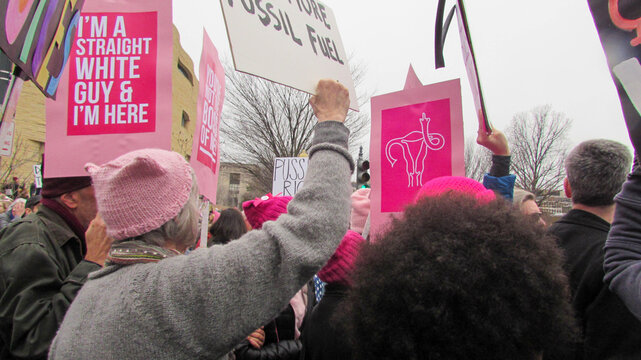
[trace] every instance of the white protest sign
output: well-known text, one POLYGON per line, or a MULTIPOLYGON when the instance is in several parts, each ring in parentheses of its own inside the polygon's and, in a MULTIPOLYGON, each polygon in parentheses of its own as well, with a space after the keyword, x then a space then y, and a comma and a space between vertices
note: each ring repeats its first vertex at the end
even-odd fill
POLYGON ((350 69, 333 12, 325 5, 315 0, 221 0, 222 7, 235 66, 236 70, 254 75, 313 94, 319 80, 325 78, 336 79, 348 88, 350 95, 350 108, 358 111, 358 104, 350 69))
POLYGON ((15 127, 15 121, 5 121, 0 128, 0 156, 4 156, 6 157, 11 156, 13 144, 13 140, 15 127))
POLYGON ((42 188, 42 180, 41 165, 33 165, 34 181, 36 188, 42 188))
POLYGON ((479 79, 479 75, 472 44, 471 37, 468 26, 463 3, 463 0, 459 0, 456 10, 458 19, 459 31, 464 61, 473 96, 475 107, 477 111, 477 116, 483 118, 485 130, 487 132, 491 132, 491 126, 487 117, 481 84, 479 79))
POLYGON ((308 164, 308 157, 292 157, 290 158, 275 158, 274 164, 273 181, 272 194, 279 196, 294 196, 298 190, 302 187, 307 170, 308 164))

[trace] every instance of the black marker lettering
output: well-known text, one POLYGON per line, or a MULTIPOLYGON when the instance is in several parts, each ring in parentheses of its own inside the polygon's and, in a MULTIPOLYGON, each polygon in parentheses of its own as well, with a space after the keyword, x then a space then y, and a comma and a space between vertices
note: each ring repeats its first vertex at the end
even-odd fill
POLYGON ((308 34, 310 41, 310 43, 315 54, 318 55, 318 53, 314 44, 317 40, 315 35, 316 33, 314 29, 311 26, 307 25, 306 24, 307 28, 308 34))
POLYGON ((300 38, 297 38, 295 34, 294 35, 294 30, 292 26, 289 18, 287 13, 285 13, 285 17, 287 18, 287 22, 289 26, 291 34, 292 40, 300 46, 302 46, 302 42, 300 38))
POLYGON ((254 4, 252 0, 249 0, 251 7, 248 7, 245 0, 241 0, 242 3, 245 9, 248 13, 253 14, 255 13, 255 9, 254 4))
POLYGON ((260 2, 263 0, 256 0, 256 6, 259 12, 263 14, 263 16, 259 15, 258 16, 260 20, 264 26, 268 26, 269 25, 271 21, 269 16, 265 10, 260 6, 260 2))
POLYGON ((280 31, 282 28, 281 22, 277 15, 271 10, 275 7, 270 3, 266 3, 266 8, 270 15, 275 19, 276 23, 274 26, 274 29, 278 31, 280 31))

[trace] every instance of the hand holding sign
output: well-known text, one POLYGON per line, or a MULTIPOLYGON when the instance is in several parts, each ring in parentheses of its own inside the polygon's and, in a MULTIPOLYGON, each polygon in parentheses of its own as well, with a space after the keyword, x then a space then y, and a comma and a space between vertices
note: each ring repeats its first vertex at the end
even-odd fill
POLYGON ((341 84, 337 81, 327 79, 323 79, 318 82, 316 90, 316 94, 310 98, 310 103, 319 122, 328 121, 335 121, 344 122, 346 118, 350 102, 349 97, 349 93, 346 87, 341 84))
POLYGON ((491 132, 486 132, 486 124, 489 124, 489 121, 485 121, 482 115, 479 113, 479 127, 476 142, 480 145, 486 148, 491 151, 495 155, 500 155, 505 156, 510 155, 510 152, 507 140, 504 134, 499 130, 495 128, 491 128, 491 132))

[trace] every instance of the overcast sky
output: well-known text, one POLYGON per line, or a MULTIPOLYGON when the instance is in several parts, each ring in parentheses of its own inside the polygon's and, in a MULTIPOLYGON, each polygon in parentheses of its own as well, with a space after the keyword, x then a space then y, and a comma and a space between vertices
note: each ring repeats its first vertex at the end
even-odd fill
MULTIPOLYGON (((489 118, 496 128, 505 129, 515 113, 528 110, 539 105, 550 104, 553 109, 564 113, 574 121, 569 138, 573 145, 590 138, 607 138, 622 142, 631 148, 618 100, 586 1, 564 0, 513 1, 484 0, 465 2, 489 118)), ((456 19, 452 23, 445 45, 445 69, 434 70, 434 25, 437 0, 413 0, 391 1, 375 0, 325 0, 325 4, 334 11, 346 52, 351 55, 351 61, 359 63, 366 68, 366 78, 360 90, 376 95, 402 90, 409 65, 413 65, 421 81, 427 84, 461 77, 465 131, 466 138, 476 136, 477 123, 469 85, 463 65, 456 19)), ((191 55, 197 70, 202 43, 202 27, 206 29, 222 57, 232 58, 219 1, 215 0, 174 1, 174 22, 180 31, 183 48, 191 55)), ((362 106, 362 111, 369 113, 369 102, 362 106)), ((449 0, 447 10, 455 2, 449 0)))

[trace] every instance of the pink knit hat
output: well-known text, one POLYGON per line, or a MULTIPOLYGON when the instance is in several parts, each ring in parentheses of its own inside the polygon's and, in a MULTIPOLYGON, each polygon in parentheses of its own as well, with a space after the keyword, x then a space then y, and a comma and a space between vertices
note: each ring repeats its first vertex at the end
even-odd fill
POLYGON ((451 176, 445 176, 441 177, 435 178, 425 183, 418 192, 415 200, 425 197, 429 197, 438 196, 450 192, 468 195, 477 199, 481 203, 487 203, 495 199, 496 197, 495 193, 491 190, 486 189, 482 184, 474 180, 465 177, 451 176))
POLYGON ((352 209, 351 210, 350 225, 350 229, 362 234, 368 216, 370 211, 370 188, 362 188, 352 193, 351 198, 352 209))
POLYGON ((213 220, 211 222, 212 224, 216 222, 220 217, 221 213, 216 210, 213 210, 213 220))
POLYGON ((287 205, 292 198, 291 196, 274 196, 270 193, 258 198, 247 201, 242 204, 243 211, 246 217, 253 229, 261 229, 264 222, 276 220, 281 214, 287 213, 287 205))
POLYGON ((107 234, 115 240, 120 240, 144 234, 159 227, 176 216, 188 201, 192 185, 191 167, 179 153, 157 149, 142 149, 130 152, 100 166, 90 163, 86 164, 85 168, 92 177, 98 209, 107 226, 107 234))
POLYGON ((329 283, 339 283, 345 285, 351 285, 350 277, 353 270, 355 261, 359 252, 361 245, 366 241, 361 235, 354 231, 348 230, 335 252, 330 258, 325 266, 317 274, 322 281, 329 283))

